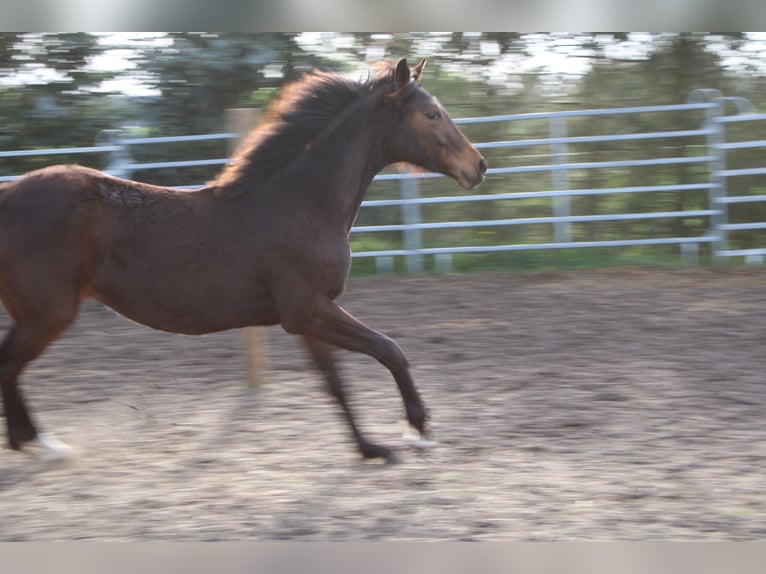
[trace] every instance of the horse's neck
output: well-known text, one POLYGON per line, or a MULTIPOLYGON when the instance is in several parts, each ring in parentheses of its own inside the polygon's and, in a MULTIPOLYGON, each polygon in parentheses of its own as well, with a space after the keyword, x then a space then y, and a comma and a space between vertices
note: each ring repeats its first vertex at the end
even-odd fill
POLYGON ((363 125, 351 133, 338 139, 339 145, 331 146, 314 160, 321 161, 325 169, 329 174, 329 180, 316 188, 322 196, 317 199, 323 210, 328 210, 327 216, 338 220, 348 232, 355 219, 365 194, 375 175, 385 166, 386 162, 380 143, 368 127, 363 125))

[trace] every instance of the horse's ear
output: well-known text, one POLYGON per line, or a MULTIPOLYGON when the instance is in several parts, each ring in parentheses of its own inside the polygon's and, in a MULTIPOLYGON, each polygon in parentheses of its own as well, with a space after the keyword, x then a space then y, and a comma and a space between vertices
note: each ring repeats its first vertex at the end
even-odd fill
POLYGON ((409 66, 406 58, 402 58, 397 62, 394 75, 395 79, 396 87, 400 88, 408 84, 410 80, 411 74, 409 66))
POLYGON ((416 67, 412 69, 412 73, 411 73, 413 80, 420 81, 423 70, 427 62, 427 59, 422 59, 420 63, 416 67))

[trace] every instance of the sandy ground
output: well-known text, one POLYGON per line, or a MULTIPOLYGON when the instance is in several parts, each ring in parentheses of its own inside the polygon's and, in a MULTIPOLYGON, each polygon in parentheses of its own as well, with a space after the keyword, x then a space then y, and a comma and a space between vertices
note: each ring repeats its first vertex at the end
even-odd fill
POLYGON ((341 417, 298 344, 278 328, 268 330, 271 364, 266 386, 247 389, 241 331, 201 337, 174 336, 138 326, 97 305, 85 305, 76 324, 24 373, 24 388, 39 425, 74 447, 77 455, 69 463, 52 465, 6 449, 0 452, 0 540, 565 540, 766 540, 766 387, 763 352, 766 339, 766 270, 755 268, 726 270, 619 268, 584 272, 370 279, 353 281, 340 302, 363 321, 397 339, 410 358, 417 384, 432 414, 432 430, 441 445, 422 456, 402 445, 401 432, 402 404, 390 375, 370 358, 339 353, 358 418, 369 437, 401 449, 398 466, 360 462, 341 417))

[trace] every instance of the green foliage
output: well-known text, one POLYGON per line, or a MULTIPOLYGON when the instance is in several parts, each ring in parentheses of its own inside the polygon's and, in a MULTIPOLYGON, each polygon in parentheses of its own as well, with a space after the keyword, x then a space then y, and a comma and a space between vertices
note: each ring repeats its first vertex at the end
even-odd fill
MULTIPOLYGON (((70 34, 19 34, 1 33, 0 38, 0 145, 6 150, 58 147, 93 146, 95 135, 102 129, 111 128, 127 119, 124 108, 125 100, 92 91, 104 81, 118 75, 118 71, 106 73, 89 69, 88 62, 104 52, 96 36, 84 33, 70 34)), ((29 157, 0 162, 0 175, 25 172, 50 162, 44 158, 29 157)), ((92 165, 99 167, 104 165, 105 157, 92 157, 92 165)), ((82 157, 74 158, 59 156, 58 161, 82 161, 82 157)))
POLYGON ((218 132, 224 122, 224 113, 227 108, 240 106, 249 99, 249 94, 262 87, 274 87, 285 78, 289 78, 295 74, 293 58, 295 47, 291 36, 283 34, 259 34, 255 42, 252 34, 235 33, 223 34, 193 33, 170 33, 171 44, 147 47, 141 57, 141 65, 147 77, 146 83, 160 94, 144 102, 143 110, 153 124, 163 126, 167 134, 218 132), (283 75, 268 77, 269 70, 283 75))

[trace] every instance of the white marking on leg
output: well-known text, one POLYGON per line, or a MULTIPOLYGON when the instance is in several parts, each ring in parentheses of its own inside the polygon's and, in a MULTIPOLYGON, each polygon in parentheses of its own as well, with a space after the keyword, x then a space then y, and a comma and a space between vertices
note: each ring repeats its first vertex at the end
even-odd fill
POLYGON ((424 438, 420 432, 405 421, 405 428, 402 439, 408 444, 415 447, 424 449, 428 448, 432 448, 438 445, 437 441, 424 438))
POLYGON ((60 441, 54 437, 47 435, 38 435, 38 437, 24 445, 24 449, 36 455, 39 460, 47 462, 65 460, 71 457, 73 452, 71 447, 60 441))

